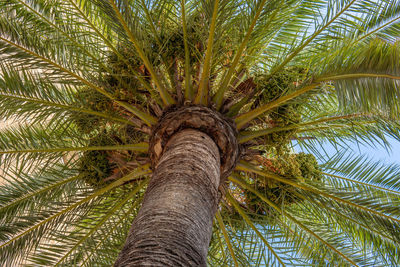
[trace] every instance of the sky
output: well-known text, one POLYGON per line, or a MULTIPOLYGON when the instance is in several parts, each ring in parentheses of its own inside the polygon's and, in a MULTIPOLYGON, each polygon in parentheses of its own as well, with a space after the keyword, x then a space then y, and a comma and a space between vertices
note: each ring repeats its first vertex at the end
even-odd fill
MULTIPOLYGON (((357 144, 357 142, 345 142, 351 150, 346 153, 346 155, 350 155, 357 156, 361 155, 366 156, 373 162, 380 162, 386 165, 392 164, 396 164, 400 165, 400 141, 393 138, 387 137, 388 142, 389 142, 391 147, 387 149, 381 146, 373 147, 360 144, 357 144)), ((336 148, 329 144, 324 144, 323 147, 328 157, 336 156, 335 155, 337 152, 336 148)), ((301 152, 301 148, 297 144, 293 143, 293 148, 296 153, 301 152)), ((303 152, 310 153, 305 151, 303 152)))
MULTIPOLYGON (((352 151, 354 152, 354 155, 367 155, 369 159, 374 159, 374 161, 380 161, 383 163, 390 164, 394 163, 400 165, 400 141, 393 138, 388 138, 391 147, 388 152, 383 146, 372 147, 359 144, 355 142, 349 142, 347 143, 352 151)), ((324 148, 329 155, 332 156, 336 153, 336 149, 331 145, 325 144, 324 148)))
POLYGON ((383 148, 382 147, 374 148, 364 146, 360 146, 360 148, 358 148, 357 144, 351 144, 351 146, 352 150, 356 153, 366 154, 371 158, 378 160, 380 160, 386 163, 393 163, 400 164, 400 143, 399 141, 392 138, 389 138, 391 146, 391 150, 389 153, 383 148))

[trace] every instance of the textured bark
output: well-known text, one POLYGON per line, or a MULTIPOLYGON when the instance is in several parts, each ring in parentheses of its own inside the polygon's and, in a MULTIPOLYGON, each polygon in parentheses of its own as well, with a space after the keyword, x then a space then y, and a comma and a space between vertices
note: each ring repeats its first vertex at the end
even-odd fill
POLYGON ((230 174, 236 165, 240 151, 237 139, 238 132, 232 119, 226 117, 220 113, 207 107, 195 105, 179 107, 172 106, 164 112, 158 123, 153 129, 153 133, 150 139, 149 150, 150 159, 154 167, 157 163, 164 150, 165 145, 173 134, 187 128, 197 129, 205 133, 214 140, 220 152, 221 160, 221 182, 223 183, 230 174))
POLYGON ((142 206, 133 223, 124 247, 120 254, 115 266, 206 266, 206 259, 212 231, 212 223, 218 204, 218 188, 220 181, 220 153, 217 145, 207 134, 193 129, 184 129, 173 135, 163 148, 162 154, 154 168, 154 172, 145 195, 142 206))

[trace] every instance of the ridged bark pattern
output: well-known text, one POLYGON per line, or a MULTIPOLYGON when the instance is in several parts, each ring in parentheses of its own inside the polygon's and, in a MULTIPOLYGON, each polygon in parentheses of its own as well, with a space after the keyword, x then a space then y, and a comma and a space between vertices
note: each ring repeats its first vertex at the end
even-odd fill
POLYGON ((172 135, 186 128, 197 129, 211 137, 219 149, 221 160, 221 182, 225 181, 235 167, 240 153, 237 137, 238 133, 233 120, 212 109, 203 106, 193 105, 179 107, 170 106, 164 113, 157 124, 153 128, 153 133, 150 139, 149 146, 149 155, 153 166, 157 163, 164 150, 165 145, 170 139, 172 135))
POLYGON ((144 197, 143 203, 138 215, 134 221, 124 247, 120 254, 115 266, 206 266, 206 261, 209 243, 212 233, 212 224, 218 204, 218 188, 220 181, 220 156, 218 148, 212 139, 205 133, 192 129, 185 129, 172 136, 167 144, 161 157, 156 166, 144 197))

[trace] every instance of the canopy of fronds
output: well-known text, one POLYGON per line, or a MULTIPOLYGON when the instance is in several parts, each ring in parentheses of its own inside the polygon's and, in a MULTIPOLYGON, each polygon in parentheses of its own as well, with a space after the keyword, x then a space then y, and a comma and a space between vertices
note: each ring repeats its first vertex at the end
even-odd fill
POLYGON ((400 266, 400 166, 377 163, 363 157, 352 155, 346 144, 356 141, 364 145, 390 147, 387 136, 400 140, 400 42, 400 1, 336 0, 259 0, 255 1, 237 0, 95 0, 87 1, 65 0, 0 0, 0 119, 15 120, 14 125, 0 130, 0 261, 7 266, 111 266, 122 247, 131 223, 139 208, 151 172, 147 144, 153 127, 168 107, 196 104, 206 106, 234 120, 239 132, 241 160, 223 188, 225 195, 222 199, 216 216, 208 260, 210 266, 400 266), (336 157, 327 157, 322 149, 326 142, 338 148, 336 157), (293 145, 301 147, 304 152, 296 153, 293 145))

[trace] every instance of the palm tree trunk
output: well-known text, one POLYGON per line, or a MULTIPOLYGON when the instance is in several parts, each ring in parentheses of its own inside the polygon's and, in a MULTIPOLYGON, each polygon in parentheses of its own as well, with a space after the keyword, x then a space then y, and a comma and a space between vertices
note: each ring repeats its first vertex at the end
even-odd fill
POLYGON ((153 174, 144 197, 143 203, 138 215, 134 221, 124 247, 120 254, 115 266, 206 266, 207 251, 212 233, 212 223, 218 204, 218 188, 220 181, 220 154, 217 146, 207 134, 193 129, 185 129, 172 136, 168 142, 153 174))

